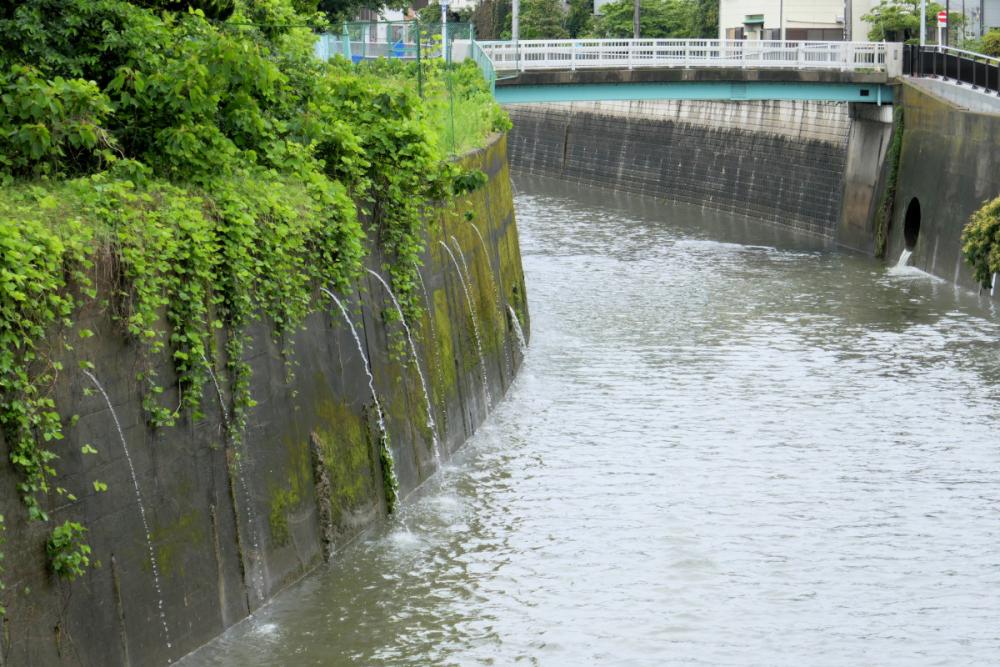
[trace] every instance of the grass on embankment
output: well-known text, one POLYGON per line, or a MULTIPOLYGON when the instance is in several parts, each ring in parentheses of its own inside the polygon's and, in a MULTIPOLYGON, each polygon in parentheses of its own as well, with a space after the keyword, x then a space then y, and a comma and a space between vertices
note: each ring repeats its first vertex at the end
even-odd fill
POLYGON ((394 85, 404 87, 415 94, 421 95, 427 121, 443 151, 455 156, 483 146, 485 140, 492 132, 510 130, 510 122, 505 112, 496 104, 479 68, 470 60, 446 66, 439 58, 420 62, 380 59, 359 63, 356 67, 358 72, 367 72, 394 85))

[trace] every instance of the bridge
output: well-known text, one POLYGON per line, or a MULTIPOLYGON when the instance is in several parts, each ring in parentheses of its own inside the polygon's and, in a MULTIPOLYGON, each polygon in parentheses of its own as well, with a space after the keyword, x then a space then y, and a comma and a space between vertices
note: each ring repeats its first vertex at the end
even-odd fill
POLYGON ((592 39, 568 40, 477 41, 455 47, 455 57, 462 57, 467 53, 477 61, 489 80, 494 81, 497 100, 503 104, 569 101, 690 99, 695 100, 805 100, 889 104, 893 99, 889 80, 902 72, 903 61, 901 44, 856 42, 763 41, 696 39, 592 39))

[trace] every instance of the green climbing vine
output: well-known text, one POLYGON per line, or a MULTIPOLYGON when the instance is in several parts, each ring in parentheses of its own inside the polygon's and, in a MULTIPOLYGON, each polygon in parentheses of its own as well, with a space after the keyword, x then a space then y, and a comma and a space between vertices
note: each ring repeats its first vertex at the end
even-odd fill
POLYGON ((971 216, 962 233, 962 250, 965 260, 973 270, 975 280, 982 286, 987 287, 991 285, 992 275, 1000 270, 1000 195, 996 198, 987 202, 971 216))
POLYGON ((893 216, 904 127, 903 106, 897 105, 893 112, 894 117, 892 137, 886 158, 888 169, 886 184, 875 213, 874 230, 874 249, 876 257, 884 258, 887 247, 889 225, 893 216))
MULTIPOLYGON (((293 335, 316 304, 318 286, 348 292, 360 274, 369 242, 378 242, 406 318, 420 316, 416 288, 425 231, 421 205, 474 187, 481 175, 465 175, 447 159, 457 137, 445 137, 440 97, 446 74, 465 122, 447 124, 473 143, 510 126, 473 64, 427 66, 428 98, 417 95, 408 64, 354 66, 344 61, 319 62, 312 53, 313 35, 291 0, 246 1, 174 3, 97 0, 28 0, 0 11, 0 296, 0 424, 12 466, 19 474, 18 490, 31 520, 48 521, 45 498, 52 491, 73 501, 74 493, 53 484, 58 442, 74 419, 58 411, 53 388, 69 370, 61 364, 74 353, 69 335, 81 306, 97 303, 146 354, 140 373, 147 419, 153 427, 169 427, 182 418, 200 419, 205 388, 220 352, 214 345, 220 332, 231 400, 229 434, 238 446, 252 405, 248 325, 258 318, 267 320, 287 356, 293 335), (172 378, 157 377, 156 370, 165 354, 172 364, 172 378)), ((85 527, 69 520, 51 530, 47 551, 52 572, 71 580, 90 563, 85 527)), ((95 480, 94 493, 107 488, 95 480)), ((396 492, 387 480, 387 498, 396 492)))
POLYGON ((70 581, 84 574, 86 569, 90 564, 91 547, 82 541, 87 529, 77 522, 67 521, 54 528, 46 545, 46 550, 52 572, 59 577, 70 581))

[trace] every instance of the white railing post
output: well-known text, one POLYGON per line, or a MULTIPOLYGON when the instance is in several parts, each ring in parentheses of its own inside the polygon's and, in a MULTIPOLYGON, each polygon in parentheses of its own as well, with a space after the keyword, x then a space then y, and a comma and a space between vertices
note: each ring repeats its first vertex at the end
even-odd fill
POLYGON ((476 42, 494 63, 504 69, 518 71, 552 69, 576 70, 599 67, 613 68, 662 67, 709 68, 713 67, 815 69, 850 71, 865 68, 888 72, 902 67, 898 46, 873 43, 824 42, 763 40, 753 41, 670 39, 637 40, 629 39, 596 39, 592 40, 521 40, 516 46, 509 42, 476 42))

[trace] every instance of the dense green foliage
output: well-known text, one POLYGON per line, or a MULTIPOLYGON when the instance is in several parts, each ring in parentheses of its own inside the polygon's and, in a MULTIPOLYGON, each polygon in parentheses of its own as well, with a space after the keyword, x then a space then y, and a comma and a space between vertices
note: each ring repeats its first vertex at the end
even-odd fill
MULTIPOLYGON (((897 41, 912 42, 920 37, 920 0, 881 0, 869 13, 862 16, 862 20, 870 24, 868 35, 869 41, 897 41)), ((928 41, 935 41, 937 32, 936 15, 946 7, 935 2, 927 2, 926 7, 927 35, 928 41)), ((949 29, 953 34, 965 22, 962 12, 949 12, 949 29)))
POLYGON ((469 14, 468 20, 474 25, 476 38, 486 41, 504 39, 509 39, 511 4, 511 0, 480 0, 469 14))
MULTIPOLYGON (((642 38, 684 38, 698 36, 695 30, 696 5, 688 0, 643 0, 640 4, 640 34, 642 38)), ((595 32, 599 37, 614 38, 631 38, 633 34, 633 14, 634 8, 632 0, 616 0, 601 7, 601 14, 595 22, 595 32)))
POLYGON ((971 216, 962 233, 963 253, 966 261, 973 270, 975 280, 985 287, 990 287, 993 273, 1000 272, 1000 196, 987 202, 971 216))
POLYGON ((563 10, 561 0, 527 0, 521 3, 520 18, 520 38, 528 40, 533 39, 563 39, 568 38, 569 34, 565 26, 566 16, 563 10))
MULTIPOLYGON (((573 38, 631 38, 633 34, 633 0, 619 0, 602 6, 600 15, 594 17, 592 0, 570 0, 565 11, 560 3, 553 0, 521 0, 520 35, 522 39, 573 38)), ((680 38, 701 37, 716 38, 718 30, 718 3, 707 0, 642 0, 640 7, 640 28, 642 38, 680 38)), ((470 17, 476 27, 476 34, 483 39, 509 39, 511 34, 510 0, 483 0, 470 17)))
POLYGON ((889 222, 893 219, 904 128, 904 108, 900 105, 894 109, 893 134, 886 158, 888 169, 886 183, 875 212, 874 227, 874 252, 876 257, 884 258, 887 248, 889 222))
POLYGON ((691 30, 692 36, 713 39, 717 38, 719 34, 719 2, 716 0, 695 0, 695 9, 693 15, 693 21, 691 30))
POLYGON ((1000 57, 1000 28, 993 28, 984 35, 981 40, 981 53, 994 57, 1000 57))
POLYGON ((569 0, 565 18, 565 28, 569 37, 574 39, 586 37, 592 33, 594 17, 593 12, 593 0, 569 0))
MULTIPOLYGON (((0 422, 13 466, 21 473, 20 493, 32 519, 48 520, 41 498, 49 491, 56 453, 49 444, 61 439, 67 423, 51 396, 64 346, 53 333, 72 326, 76 310, 91 300, 105 307, 127 336, 144 345, 150 362, 140 371, 149 423, 170 426, 183 412, 196 419, 215 358, 223 358, 232 394, 230 437, 238 443, 251 406, 246 325, 261 315, 274 324, 274 336, 288 355, 290 336, 314 307, 317 286, 347 291, 361 271, 367 238, 378 240, 407 318, 419 315, 414 286, 424 237, 420 203, 450 197, 457 172, 447 154, 481 142, 489 131, 510 127, 474 67, 428 66, 426 103, 419 98, 409 71, 386 65, 358 69, 341 60, 325 64, 314 59, 307 18, 296 10, 314 11, 316 3, 275 0, 239 1, 205 0, 193 11, 176 11, 172 0, 30 0, 0 11, 0 185, 0 422), (152 373, 156 354, 171 354, 177 396, 166 402, 164 382, 152 373), (445 126, 442 105, 448 88, 464 120, 445 126), (214 348, 221 329, 224 355, 214 348)), ((50 541, 58 554, 86 552, 76 546, 84 529, 68 533, 65 526, 50 541)), ((83 558, 62 559, 59 574, 86 564, 83 558)))

